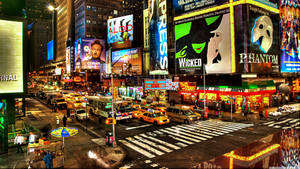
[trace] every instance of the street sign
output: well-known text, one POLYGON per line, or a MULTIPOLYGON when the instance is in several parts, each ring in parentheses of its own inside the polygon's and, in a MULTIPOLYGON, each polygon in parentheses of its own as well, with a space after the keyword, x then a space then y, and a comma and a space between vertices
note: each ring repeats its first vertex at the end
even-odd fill
POLYGON ((106 106, 104 107, 106 108, 112 108, 112 105, 108 105, 106 106))
POLYGON ((112 105, 112 103, 108 103, 105 105, 109 106, 107 105, 112 105))

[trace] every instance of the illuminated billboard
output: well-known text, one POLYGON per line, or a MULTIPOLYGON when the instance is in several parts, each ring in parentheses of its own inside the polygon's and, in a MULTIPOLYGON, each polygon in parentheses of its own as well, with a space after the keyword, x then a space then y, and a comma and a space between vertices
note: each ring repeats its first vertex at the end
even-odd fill
POLYGON ((23 55, 23 22, 3 20, 0 20, 0 66, 0 94, 13 93, 24 93, 24 88, 23 55))
POLYGON ((180 15, 184 13, 190 12, 194 10, 202 9, 217 6, 228 2, 228 0, 173 0, 173 6, 175 11, 175 15, 180 15))
MULTIPOLYGON (((279 45, 279 15, 265 10, 261 8, 250 5, 248 7, 248 13, 249 21, 247 22, 242 21, 245 25, 240 24, 236 24, 235 28, 236 36, 236 72, 241 73, 268 73, 279 72, 279 52, 280 54, 279 45), (241 40, 245 42, 241 44, 241 40)), ((238 13, 235 18, 242 18, 238 13)))
POLYGON ((55 59, 53 57, 54 48, 53 47, 53 40, 51 40, 51 41, 47 43, 47 61, 55 59))
POLYGON ((110 19, 106 22, 108 22, 107 27, 107 41, 112 47, 113 48, 122 48, 131 47, 131 43, 133 40, 133 15, 128 15, 126 16, 119 17, 117 18, 110 19))
POLYGON ((72 48, 68 47, 66 49, 66 74, 70 74, 71 72, 71 49, 72 48))
POLYGON ((149 5, 148 10, 149 8, 148 16, 149 14, 149 38, 150 60, 150 73, 151 75, 168 74, 168 53, 167 32, 167 0, 153 1, 155 0, 148 0, 149 5))
POLYGON ((201 74, 203 71, 203 65, 205 65, 205 71, 212 74, 215 73, 232 73, 231 58, 230 22, 230 18, 229 9, 225 9, 223 10, 210 13, 189 18, 175 22, 175 62, 176 74, 201 74))
POLYGON ((280 45, 281 53, 280 51, 281 57, 281 72, 300 72, 300 58, 299 49, 300 51, 299 42, 300 44, 299 37, 299 24, 300 6, 299 1, 294 1, 280 0, 279 4, 280 12, 280 45), (298 28, 298 33, 297 31, 298 28))
POLYGON ((79 38, 81 39, 76 40, 74 46, 75 44, 75 69, 96 69, 100 70, 100 65, 101 63, 105 63, 105 41, 100 39, 93 39, 87 38, 83 39, 79 38))
MULTIPOLYGON (((265 5, 269 6, 273 8, 277 8, 278 10, 278 0, 253 0, 255 1, 265 5)), ((240 0, 233 0, 236 1, 242 1, 240 0)), ((289 1, 291 0, 287 0, 285 1, 289 1)))
POLYGON ((141 75, 142 73, 142 49, 140 48, 134 48, 130 49, 126 49, 112 52, 112 73, 118 74, 121 75, 141 75))

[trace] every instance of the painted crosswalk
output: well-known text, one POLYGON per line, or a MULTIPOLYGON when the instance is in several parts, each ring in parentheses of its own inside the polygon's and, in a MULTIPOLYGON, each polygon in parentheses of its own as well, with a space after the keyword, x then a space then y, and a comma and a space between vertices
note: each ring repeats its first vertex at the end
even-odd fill
POLYGON ((274 120, 267 122, 263 123, 263 125, 264 125, 271 128, 280 129, 287 129, 292 128, 299 129, 300 125, 300 119, 288 118, 280 120, 274 120))
POLYGON ((213 121, 210 120, 206 121, 202 121, 192 124, 185 124, 179 125, 163 128, 150 132, 148 132, 125 138, 124 140, 118 140, 126 147, 141 154, 149 159, 164 155, 172 152, 189 146, 195 144, 209 140, 222 135, 253 126, 253 124, 248 124, 229 122, 217 121, 213 121))

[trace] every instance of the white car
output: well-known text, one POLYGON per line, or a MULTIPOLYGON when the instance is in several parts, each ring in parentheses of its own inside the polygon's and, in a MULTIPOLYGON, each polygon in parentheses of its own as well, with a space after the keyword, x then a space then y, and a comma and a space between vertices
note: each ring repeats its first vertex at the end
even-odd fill
POLYGON ((75 115, 76 119, 81 121, 89 119, 89 117, 88 113, 86 113, 84 109, 77 109, 79 110, 75 110, 75 115))
POLYGON ((273 112, 268 113, 273 116, 278 116, 283 114, 280 112, 275 111, 273 112))

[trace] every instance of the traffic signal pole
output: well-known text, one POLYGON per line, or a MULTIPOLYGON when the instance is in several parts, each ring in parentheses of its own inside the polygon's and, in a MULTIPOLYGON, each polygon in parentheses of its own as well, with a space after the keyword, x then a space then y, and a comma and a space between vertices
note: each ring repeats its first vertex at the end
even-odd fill
POLYGON ((112 113, 113 123, 112 127, 113 133, 113 139, 112 146, 114 147, 116 144, 115 138, 116 140, 115 131, 115 125, 114 120, 115 122, 114 107, 114 91, 113 78, 112 67, 112 63, 110 68, 111 70, 111 80, 112 94, 112 113))

